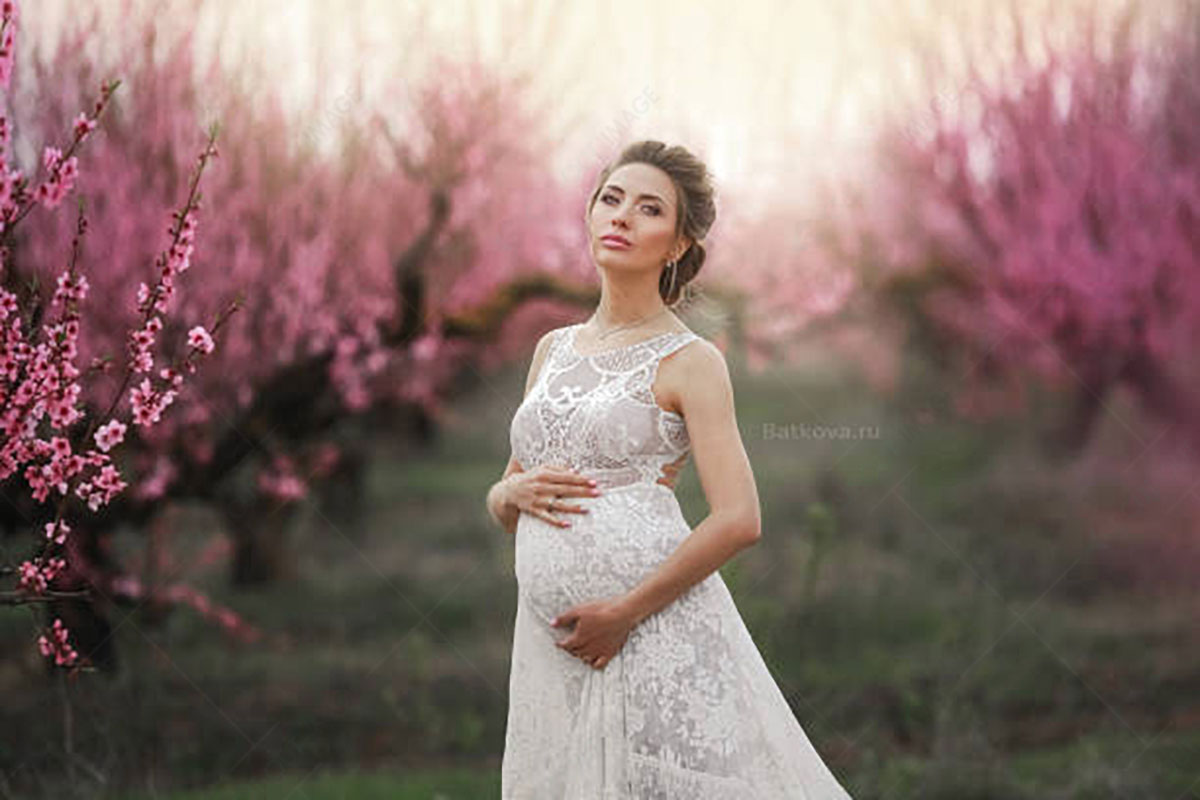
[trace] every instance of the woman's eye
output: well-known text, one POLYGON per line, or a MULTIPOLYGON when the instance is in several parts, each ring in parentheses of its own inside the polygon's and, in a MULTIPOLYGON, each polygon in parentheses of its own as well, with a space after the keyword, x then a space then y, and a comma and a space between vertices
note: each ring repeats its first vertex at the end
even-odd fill
MULTIPOLYGON (((641 208, 648 213, 655 216, 659 215, 663 212, 658 207, 652 204, 644 204, 641 208)), ((619 200, 615 195, 605 194, 601 196, 600 201, 606 204, 611 205, 619 200)))

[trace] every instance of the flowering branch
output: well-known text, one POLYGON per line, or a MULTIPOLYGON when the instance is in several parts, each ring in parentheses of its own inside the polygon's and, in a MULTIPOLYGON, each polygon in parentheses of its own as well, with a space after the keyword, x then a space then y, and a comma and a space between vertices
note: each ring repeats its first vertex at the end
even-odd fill
MULTIPOLYGON (((109 452, 122 443, 128 426, 115 414, 135 373, 151 373, 155 367, 152 350, 175 291, 175 279, 189 268, 201 199, 199 181, 209 160, 217 156, 215 125, 196 166, 183 209, 174 213, 170 244, 155 262, 156 275, 152 288, 141 282, 137 291, 137 308, 141 315, 141 327, 129 335, 129 356, 122 380, 105 411, 91 420, 81 440, 73 442, 69 429, 85 415, 77 404, 81 391, 77 365, 80 307, 89 292, 88 279, 77 270, 87 225, 81 205, 67 270, 59 276, 46 321, 36 294, 31 296, 29 313, 23 315, 16 295, 0 286, 0 482, 21 469, 36 501, 44 504, 53 491, 59 494, 52 522, 45 523, 36 552, 17 567, 0 567, 0 576, 17 575, 17 588, 0 593, 0 605, 22 605, 90 595, 90 591, 66 592, 52 587, 69 570, 64 548, 73 529, 66 519, 68 501, 75 495, 94 513, 127 487, 109 452)), ((6 245, 0 249, 0 276, 9 259, 13 228, 37 205, 55 209, 73 188, 78 172, 76 152, 93 129, 119 82, 104 84, 92 117, 81 113, 73 126, 73 138, 66 152, 47 146, 41 159, 48 176, 32 193, 21 171, 7 167, 8 120, 0 115, 0 231, 6 245)), ((237 307, 236 303, 217 316, 211 331, 197 324, 188 332, 186 353, 159 371, 157 382, 146 376, 129 394, 132 423, 144 429, 157 423, 180 389, 186 374, 194 374, 199 360, 215 350, 213 336, 237 307)), ((37 640, 42 653, 60 666, 84 666, 61 620, 57 619, 37 640)), ((7 89, 11 72, 16 16, 15 1, 0 3, 0 83, 7 89)))

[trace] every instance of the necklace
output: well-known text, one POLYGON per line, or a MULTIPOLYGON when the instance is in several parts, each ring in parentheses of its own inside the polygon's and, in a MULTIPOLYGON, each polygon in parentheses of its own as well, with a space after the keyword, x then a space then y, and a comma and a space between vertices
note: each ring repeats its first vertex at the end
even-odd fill
MULTIPOLYGON (((664 314, 670 309, 665 306, 658 311, 639 320, 612 328, 601 333, 596 334, 597 341, 602 341, 617 332, 639 326, 646 322, 664 314)), ((594 321, 596 318, 594 314, 590 321, 594 321)))

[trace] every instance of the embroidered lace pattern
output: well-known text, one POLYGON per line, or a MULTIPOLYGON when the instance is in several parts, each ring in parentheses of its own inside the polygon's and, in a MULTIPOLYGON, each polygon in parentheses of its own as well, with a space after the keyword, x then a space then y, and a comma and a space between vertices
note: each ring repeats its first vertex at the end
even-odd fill
POLYGON ((509 712, 502 772, 502 800, 850 800, 800 727, 750 635, 719 572, 714 572, 634 628, 618 655, 599 671, 554 644, 571 631, 548 626, 551 619, 576 604, 617 596, 633 588, 670 556, 691 531, 671 488, 657 482, 663 467, 691 449, 684 417, 659 406, 651 389, 661 360, 700 337, 689 331, 670 332, 588 355, 575 345, 577 325, 556 330, 537 378, 513 417, 509 433, 514 455, 525 470, 541 464, 562 464, 599 481, 601 496, 570 498, 590 510, 585 514, 562 514, 572 525, 564 529, 522 512, 515 532, 515 564, 518 589, 509 690, 509 712))

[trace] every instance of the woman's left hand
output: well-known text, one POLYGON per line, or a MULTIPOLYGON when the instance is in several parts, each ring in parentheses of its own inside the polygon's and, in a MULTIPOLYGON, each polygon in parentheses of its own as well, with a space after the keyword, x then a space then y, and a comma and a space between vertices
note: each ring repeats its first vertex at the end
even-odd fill
POLYGON ((634 625, 633 619, 613 600, 602 600, 576 606, 561 614, 549 623, 553 628, 567 627, 574 623, 574 629, 569 636, 557 642, 557 646, 571 653, 597 669, 603 668, 621 649, 634 625))

